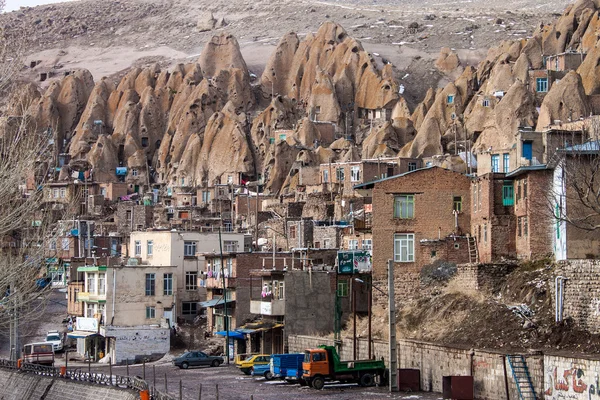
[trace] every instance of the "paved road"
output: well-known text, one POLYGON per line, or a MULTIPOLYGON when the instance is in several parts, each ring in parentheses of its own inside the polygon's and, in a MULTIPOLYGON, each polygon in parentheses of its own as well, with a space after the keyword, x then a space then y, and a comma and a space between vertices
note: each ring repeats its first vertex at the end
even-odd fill
MULTIPOLYGON (((323 398, 338 400, 355 399, 421 399, 426 400, 441 399, 441 395, 436 393, 396 393, 392 395, 383 387, 362 388, 356 385, 350 385, 330 384, 320 391, 294 384, 288 384, 281 381, 267 381, 263 378, 259 378, 243 375, 236 367, 223 365, 217 368, 204 367, 182 370, 173 366, 169 363, 159 362, 152 364, 147 364, 145 374, 146 379, 150 385, 156 384, 158 390, 165 392, 165 377, 167 382, 167 392, 178 398, 180 381, 182 386, 182 398, 186 400, 194 400, 199 398, 200 387, 202 386, 202 400, 212 400, 217 399, 217 384, 219 395, 218 399, 235 400, 247 400, 252 398, 256 400, 308 399, 323 398)), ((142 377, 144 373, 141 365, 129 366, 129 374, 142 377)), ((108 373, 108 366, 92 365, 91 371, 108 373)), ((126 375, 126 366, 113 367, 113 374, 126 375)), ((87 372, 87 365, 78 363, 76 367, 87 372)), ((73 368, 70 362, 69 369, 73 368)))

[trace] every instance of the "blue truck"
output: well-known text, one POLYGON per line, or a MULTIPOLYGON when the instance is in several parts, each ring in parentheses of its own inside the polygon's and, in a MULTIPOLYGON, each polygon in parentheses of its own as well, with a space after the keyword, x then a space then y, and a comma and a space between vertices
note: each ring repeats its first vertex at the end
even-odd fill
POLYGON ((302 377, 303 371, 302 364, 305 354, 300 353, 296 354, 275 354, 271 356, 271 372, 273 376, 284 380, 289 383, 297 382, 304 386, 304 380, 302 377))

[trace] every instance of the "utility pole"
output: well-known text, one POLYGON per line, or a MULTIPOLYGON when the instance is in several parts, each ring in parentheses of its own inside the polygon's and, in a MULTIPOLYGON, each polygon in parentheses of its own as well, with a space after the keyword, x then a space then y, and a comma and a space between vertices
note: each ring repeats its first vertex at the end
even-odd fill
MULTIPOLYGON (((222 244, 221 231, 221 224, 219 227, 219 240, 220 256, 221 270, 223 289, 224 318, 224 329, 226 333, 226 362, 229 366, 230 363, 229 344, 229 329, 227 305, 227 295, 226 280, 224 272, 224 264, 222 244)), ((221 223, 222 225, 222 216, 221 218, 221 223)))
POLYGON ((396 313, 395 304, 394 281, 394 264, 393 260, 388 260, 388 290, 389 312, 389 392, 397 392, 398 390, 397 374, 398 366, 396 332, 396 313))

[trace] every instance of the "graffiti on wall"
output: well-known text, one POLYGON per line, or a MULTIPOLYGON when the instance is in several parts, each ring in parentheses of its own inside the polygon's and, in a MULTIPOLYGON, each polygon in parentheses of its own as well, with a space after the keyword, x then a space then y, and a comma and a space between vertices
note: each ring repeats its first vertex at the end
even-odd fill
POLYGON ((591 399, 600 398, 600 393, 599 389, 600 380, 597 374, 593 376, 581 368, 573 368, 561 369, 555 366, 547 368, 545 372, 546 377, 545 382, 545 398, 554 400, 565 399, 591 399))

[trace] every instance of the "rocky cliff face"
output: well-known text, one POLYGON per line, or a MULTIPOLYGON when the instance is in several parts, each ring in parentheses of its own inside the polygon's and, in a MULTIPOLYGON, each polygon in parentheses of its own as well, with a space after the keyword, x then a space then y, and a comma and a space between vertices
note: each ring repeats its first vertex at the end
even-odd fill
POLYGON ((266 190, 275 193, 291 190, 298 185, 300 168, 314 169, 322 162, 391 156, 426 157, 466 149, 510 148, 520 125, 542 130, 555 120, 577 119, 593 112, 591 97, 599 93, 597 32, 600 28, 598 1, 578 0, 555 23, 539 26, 532 38, 505 41, 490 50, 476 68, 462 65, 455 51, 443 48, 436 64, 439 71, 456 78, 438 91, 430 89, 412 112, 401 96, 391 63, 379 68, 369 53, 339 25, 328 21, 302 41, 294 32, 283 36, 259 80, 253 83, 235 38, 225 32, 209 40, 198 62, 176 65, 166 70, 157 65, 132 69, 116 84, 104 78, 95 83, 88 71, 80 70, 53 82, 43 94, 30 90, 35 103, 28 111, 40 127, 53 129, 57 152, 70 154, 73 161, 86 160, 94 169, 95 179, 103 181, 116 181, 116 167, 128 167, 127 180, 133 184, 165 184, 175 186, 213 185, 239 179, 264 179, 266 190), (543 100, 533 87, 532 72, 544 70, 544 56, 567 51, 589 53, 580 67, 556 80, 543 100))

